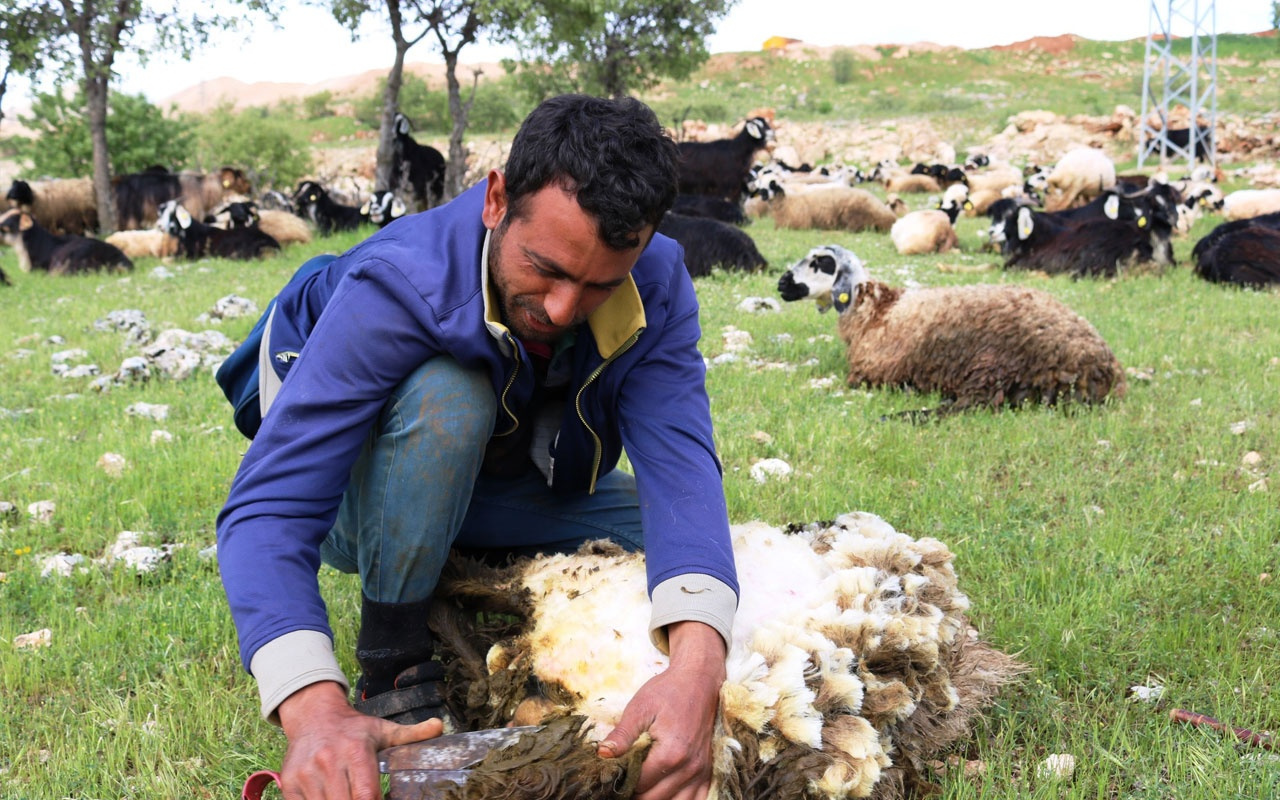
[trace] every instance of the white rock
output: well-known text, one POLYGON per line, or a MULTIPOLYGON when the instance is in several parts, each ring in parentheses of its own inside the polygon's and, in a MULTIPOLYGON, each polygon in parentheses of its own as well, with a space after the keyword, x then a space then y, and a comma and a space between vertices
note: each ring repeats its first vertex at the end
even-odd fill
POLYGON ((835 379, 829 376, 826 377, 810 379, 807 386, 812 389, 818 389, 823 390, 832 388, 835 384, 835 379))
POLYGON ((1037 767, 1037 776, 1042 780, 1047 779, 1064 780, 1073 776, 1076 766, 1076 758, 1072 754, 1060 753, 1050 755, 1037 767))
POLYGON ((770 297, 746 297, 737 306, 738 311, 746 313, 775 312, 780 312, 781 306, 777 299, 770 297))
POLYGON ((95 321, 94 326, 96 330, 121 332, 126 334, 126 342, 131 345, 141 345, 149 341, 151 337, 151 331, 150 324, 142 311, 135 309, 126 309, 109 312, 106 317, 95 321))
POLYGON ((118 381, 123 383, 134 382, 144 382, 152 376, 147 359, 137 356, 132 356, 124 359, 114 377, 118 381))
POLYGON ((1269 487, 1268 479, 1264 477, 1250 484, 1247 488, 1250 493, 1263 492, 1267 491, 1269 487))
POLYGON ((1242 435, 1254 426, 1251 421, 1246 420, 1244 421, 1239 421, 1231 424, 1229 430, 1234 435, 1242 435))
POLYGON ((157 266, 151 270, 150 277, 157 280, 167 280, 174 277, 174 273, 165 267, 163 266, 157 266))
POLYGON ((126 407, 125 412, 128 415, 138 416, 158 421, 162 421, 168 418, 170 406, 163 404, 154 404, 143 402, 138 402, 126 407))
POLYGON ((257 314, 259 310, 257 304, 253 301, 235 294, 231 294, 216 301, 213 308, 208 312, 210 317, 214 319, 228 319, 257 314))
POLYGON ((1162 698, 1164 691, 1164 685, 1155 684, 1153 685, 1139 685, 1131 686, 1129 690, 1129 696, 1131 701, 1135 702, 1154 703, 1162 698))
POLYGON ((1260 466, 1263 462, 1263 456, 1258 451, 1248 451, 1242 458, 1242 466, 1249 468, 1254 468, 1260 466))
POLYGON ((750 469, 750 476, 758 483, 764 483, 771 479, 785 479, 793 472, 792 467, 785 461, 775 458, 767 458, 754 463, 750 469))
POLYGON ((108 452, 102 455, 97 461, 96 466, 101 469, 110 477, 117 478, 121 477, 127 466, 127 461, 123 455, 116 453, 108 452))
POLYGON ((725 346, 726 352, 740 352, 750 348, 753 340, 749 331, 740 330, 733 326, 728 326, 722 331, 722 336, 725 346))
POLYGON ((153 445, 172 442, 174 440, 174 436, 168 431, 160 429, 153 429, 150 435, 150 443, 153 445))
POLYGON ((77 566, 85 561, 85 556, 78 554, 70 554, 60 553, 44 558, 41 563, 41 577, 46 578, 52 575, 63 577, 69 577, 77 566))
POLYGON ((100 374, 100 368, 95 364, 83 364, 67 369, 62 365, 55 365, 54 370, 54 374, 67 379, 77 379, 96 376, 100 374))
POLYGON ((53 353, 50 357, 52 364, 65 364, 71 361, 83 359, 88 357, 88 352, 80 348, 74 348, 72 349, 64 350, 53 353))
POLYGON ((20 649, 26 649, 50 646, 52 638, 52 633, 51 629, 45 628, 39 630, 24 634, 19 635, 14 638, 14 646, 20 649))
POLYGON ((29 516, 35 521, 41 523, 50 523, 57 508, 55 502, 50 500, 43 500, 34 502, 28 505, 27 510, 29 516))

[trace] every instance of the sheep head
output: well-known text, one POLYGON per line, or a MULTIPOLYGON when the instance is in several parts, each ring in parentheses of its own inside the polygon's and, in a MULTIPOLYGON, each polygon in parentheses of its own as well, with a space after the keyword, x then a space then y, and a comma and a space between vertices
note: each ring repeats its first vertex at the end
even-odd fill
POLYGON ((176 236, 181 237, 191 225, 193 221, 190 212, 186 209, 176 200, 171 200, 166 202, 160 207, 156 224, 156 228, 176 236))
POLYGON ((780 277, 778 284, 778 290, 784 301, 793 301, 808 297, 814 299, 821 313, 834 306, 840 313, 852 303, 857 288, 870 279, 862 261, 848 249, 834 245, 825 245, 813 249, 780 277))

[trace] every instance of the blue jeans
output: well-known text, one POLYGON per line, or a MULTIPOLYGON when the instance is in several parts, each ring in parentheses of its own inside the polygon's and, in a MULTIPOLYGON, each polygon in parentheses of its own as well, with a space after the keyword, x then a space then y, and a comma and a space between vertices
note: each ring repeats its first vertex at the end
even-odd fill
POLYGON ((343 572, 359 574, 365 597, 381 603, 417 602, 432 596, 451 547, 493 555, 571 552, 587 540, 609 538, 630 551, 642 549, 643 539, 634 477, 617 469, 599 479, 595 493, 557 494, 532 462, 524 476, 502 479, 481 475, 481 466, 496 414, 496 395, 486 372, 465 370, 452 359, 444 356, 429 360, 404 379, 386 403, 356 463, 334 525, 320 550, 323 561, 343 572))

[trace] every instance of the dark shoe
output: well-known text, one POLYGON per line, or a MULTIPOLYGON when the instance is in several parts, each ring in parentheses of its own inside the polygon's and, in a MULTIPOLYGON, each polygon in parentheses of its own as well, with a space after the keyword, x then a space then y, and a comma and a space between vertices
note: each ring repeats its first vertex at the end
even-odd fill
POLYGON ((442 718, 447 733, 457 729, 444 704, 444 666, 433 659, 434 640, 426 623, 431 599, 406 603, 382 603, 362 597, 361 624, 356 647, 356 658, 362 672, 356 687, 355 708, 363 713, 384 718, 403 724, 410 724, 433 718, 442 718))
POLYGON ((391 688, 376 694, 368 695, 363 676, 357 683, 355 708, 363 713, 403 724, 413 724, 433 718, 439 718, 445 723, 445 732, 451 732, 457 729, 446 706, 443 689, 444 673, 443 665, 433 660, 409 668, 397 675, 391 688))

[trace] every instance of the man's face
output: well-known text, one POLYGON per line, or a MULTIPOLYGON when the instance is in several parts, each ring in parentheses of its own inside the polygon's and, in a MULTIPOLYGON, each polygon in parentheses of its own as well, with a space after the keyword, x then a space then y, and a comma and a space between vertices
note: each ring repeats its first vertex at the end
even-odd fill
MULTIPOLYGON (((488 265, 502 308, 504 321, 518 338, 551 344, 584 320, 622 284, 643 251, 643 245, 623 251, 612 250, 600 240, 596 220, 579 206, 574 196, 553 184, 525 198, 519 217, 510 216, 502 173, 490 172, 483 216, 485 225, 492 231, 488 265)), ((642 232, 641 241, 647 243, 652 231, 642 232)))

